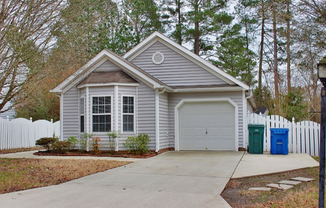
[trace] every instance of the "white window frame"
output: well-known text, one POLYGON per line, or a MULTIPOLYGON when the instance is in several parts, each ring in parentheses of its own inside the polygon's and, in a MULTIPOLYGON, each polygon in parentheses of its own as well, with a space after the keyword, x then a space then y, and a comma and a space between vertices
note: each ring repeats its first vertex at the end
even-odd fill
POLYGON ((84 133, 85 132, 85 109, 86 111, 85 106, 85 96, 81 96, 79 99, 79 131, 80 133, 84 133), (81 119, 82 115, 84 118, 84 123, 83 121, 84 126, 83 129, 84 131, 81 131, 82 126, 81 125, 81 119), (83 109, 83 112, 80 111, 83 109), (82 104, 82 100, 83 98, 83 102, 82 104))
POLYGON ((134 134, 135 132, 135 114, 136 116, 135 112, 136 108, 135 109, 136 105, 135 107, 136 104, 135 95, 121 95, 121 132, 123 133, 130 134, 134 134), (133 99, 133 113, 124 113, 123 110, 123 98, 126 97, 132 97, 133 99), (123 116, 125 115, 133 115, 133 131, 124 131, 123 124, 123 116))
POLYGON ((111 120, 110 125, 110 131, 112 131, 113 121, 113 115, 112 115, 113 110, 113 106, 112 99, 113 101, 113 97, 110 93, 110 95, 92 95, 91 98, 90 103, 91 101, 90 109, 91 125, 92 133, 99 133, 99 134, 103 133, 107 133, 109 131, 102 131, 104 132, 98 131, 95 132, 93 128, 93 115, 105 115, 110 115, 111 120), (93 111, 93 98, 95 98, 96 97, 110 97, 110 113, 96 113, 94 114, 93 111))

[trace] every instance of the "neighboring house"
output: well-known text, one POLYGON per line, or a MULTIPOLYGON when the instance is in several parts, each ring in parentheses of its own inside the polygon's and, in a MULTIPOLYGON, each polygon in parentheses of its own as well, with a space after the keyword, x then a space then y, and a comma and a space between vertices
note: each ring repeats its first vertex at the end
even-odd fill
POLYGON ((258 107, 255 111, 255 113, 264 117, 268 116, 269 111, 267 107, 258 107))
POLYGON ((60 100, 61 130, 61 139, 65 139, 71 136, 79 135, 83 132, 92 133, 103 138, 107 138, 106 131, 120 131, 122 135, 119 141, 119 148, 124 149, 123 144, 128 136, 134 136, 141 133, 148 134, 150 138, 149 148, 157 151, 169 148, 175 148, 175 150, 236 150, 247 147, 246 124, 247 109, 253 109, 249 101, 250 96, 246 97, 249 87, 245 84, 219 69, 195 54, 156 31, 122 57, 110 51, 103 50, 85 65, 51 91, 62 95, 60 100))

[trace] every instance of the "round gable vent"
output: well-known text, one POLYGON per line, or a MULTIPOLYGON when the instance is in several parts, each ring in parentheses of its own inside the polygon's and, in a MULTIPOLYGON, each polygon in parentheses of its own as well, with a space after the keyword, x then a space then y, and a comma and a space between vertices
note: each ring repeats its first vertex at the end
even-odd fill
POLYGON ((164 55, 160 52, 157 52, 153 54, 152 59, 153 63, 158 65, 159 64, 163 63, 164 59, 164 55))

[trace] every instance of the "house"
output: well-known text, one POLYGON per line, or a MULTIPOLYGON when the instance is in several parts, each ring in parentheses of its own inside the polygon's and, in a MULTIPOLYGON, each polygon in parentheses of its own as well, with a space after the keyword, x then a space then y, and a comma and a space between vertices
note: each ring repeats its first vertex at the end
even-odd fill
POLYGON ((264 117, 268 116, 269 110, 267 107, 261 106, 263 107, 259 107, 253 112, 264 117))
POLYGON ((124 149, 123 144, 128 136, 134 136, 141 133, 148 134, 150 138, 149 149, 158 151, 169 148, 177 150, 236 150, 247 147, 246 124, 247 111, 253 111, 253 103, 248 94, 250 87, 226 73, 160 33, 155 32, 122 57, 108 50, 103 50, 85 65, 51 91, 60 95, 61 139, 65 139, 71 136, 79 135, 83 132, 92 133, 104 139, 108 131, 118 131, 122 133, 119 142, 119 149, 124 149))

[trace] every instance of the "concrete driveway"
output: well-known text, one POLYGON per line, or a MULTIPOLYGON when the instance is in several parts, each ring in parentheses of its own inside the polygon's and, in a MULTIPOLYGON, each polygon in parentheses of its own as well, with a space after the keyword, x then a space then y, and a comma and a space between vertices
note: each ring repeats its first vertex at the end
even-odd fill
POLYGON ((0 195, 0 208, 29 208, 51 208, 66 207, 73 208, 94 207, 98 208, 103 207, 125 208, 126 207, 188 207, 216 207, 221 208, 226 207, 230 207, 223 199, 220 195, 228 181, 234 172, 244 153, 243 152, 211 151, 182 151, 178 152, 167 152, 155 157, 149 159, 138 161, 132 164, 92 175, 58 185, 40 188, 0 195))

